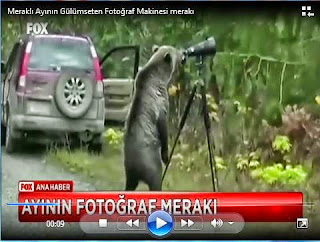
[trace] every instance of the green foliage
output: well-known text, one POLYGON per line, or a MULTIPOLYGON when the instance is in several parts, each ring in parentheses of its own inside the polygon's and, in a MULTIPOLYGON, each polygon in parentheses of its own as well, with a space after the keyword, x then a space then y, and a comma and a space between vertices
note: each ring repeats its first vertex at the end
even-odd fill
POLYGON ((223 158, 219 156, 215 156, 215 160, 216 168, 219 170, 226 170, 227 168, 225 162, 223 158))
POLYGON ((210 116, 212 120, 219 122, 218 111, 218 106, 213 96, 209 94, 206 95, 209 114, 209 116, 210 116))
POLYGON ((280 151, 282 155, 283 154, 290 152, 291 148, 292 148, 292 144, 290 142, 289 138, 286 136, 277 135, 274 140, 272 144, 272 146, 275 151, 280 151))
POLYGON ((236 99, 233 103, 235 108, 236 113, 239 114, 246 114, 249 109, 242 104, 237 100, 236 99))
POLYGON ((276 163, 270 166, 262 167, 255 169, 251 171, 251 176, 256 179, 259 179, 260 181, 269 185, 276 185, 274 184, 283 185, 300 185, 306 182, 307 174, 305 170, 302 165, 293 166, 287 165, 285 168, 282 164, 278 163, 276 163))
POLYGON ((243 156, 238 154, 237 156, 236 154, 236 165, 237 169, 242 171, 247 169, 249 165, 249 159, 247 157, 243 157, 243 156))
MULTIPOLYGON (((283 164, 279 163, 275 163, 271 165, 261 165, 261 150, 257 150, 257 151, 249 153, 249 155, 245 155, 237 154, 235 158, 236 158, 236 166, 238 170, 243 171, 250 170, 250 176, 254 179, 258 180, 262 183, 269 185, 276 185, 274 184, 283 185, 298 185, 305 182, 307 177, 307 172, 302 165, 293 166, 289 165, 284 166, 283 164)), ((277 135, 273 144, 275 150, 285 153, 290 151, 291 147, 289 140, 286 136, 277 135)), ((284 159, 288 161, 288 158, 284 159)))
POLYGON ((236 162, 236 166, 238 170, 243 171, 247 170, 248 169, 254 169, 260 166, 261 162, 260 161, 260 156, 259 152, 260 152, 259 150, 254 152, 249 153, 249 155, 244 155, 238 154, 235 156, 236 162))
POLYGON ((104 132, 103 136, 107 142, 109 144, 115 147, 117 147, 121 144, 123 139, 123 135, 124 135, 122 131, 113 128, 109 128, 104 132))

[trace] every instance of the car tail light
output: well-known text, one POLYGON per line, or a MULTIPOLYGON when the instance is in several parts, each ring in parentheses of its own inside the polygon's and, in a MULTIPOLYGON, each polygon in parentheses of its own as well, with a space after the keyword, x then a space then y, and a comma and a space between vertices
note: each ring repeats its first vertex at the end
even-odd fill
POLYGON ((96 93, 95 91, 96 96, 101 97, 103 96, 103 88, 104 90, 100 65, 99 63, 99 59, 96 52, 95 48, 92 46, 90 47, 93 59, 93 65, 96 81, 96 93))
POLYGON ((91 49, 91 53, 93 58, 93 66, 95 74, 96 80, 98 82, 102 82, 102 77, 99 61, 95 48, 92 46, 89 48, 91 49))
POLYGON ((26 78, 28 67, 31 50, 32 46, 32 42, 28 42, 26 47, 22 62, 20 71, 20 75, 18 83, 18 90, 24 90, 24 89, 26 85, 26 78))

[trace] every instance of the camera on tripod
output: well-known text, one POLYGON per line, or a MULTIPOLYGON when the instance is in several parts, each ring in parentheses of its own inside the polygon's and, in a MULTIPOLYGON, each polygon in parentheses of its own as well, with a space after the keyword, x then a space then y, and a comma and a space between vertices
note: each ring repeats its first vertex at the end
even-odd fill
POLYGON ((196 93, 199 85, 201 93, 202 105, 204 126, 205 126, 207 141, 210 167, 211 171, 211 175, 213 190, 215 192, 219 190, 218 183, 216 168, 215 159, 214 160, 213 150, 211 138, 211 127, 207 104, 206 91, 205 79, 201 77, 202 75, 201 69, 202 71, 204 61, 204 57, 209 56, 215 56, 216 52, 216 43, 214 38, 210 37, 204 41, 190 47, 189 47, 183 51, 183 62, 185 62, 188 57, 196 57, 197 75, 201 79, 195 82, 186 105, 184 112, 181 118, 178 131, 173 144, 172 149, 169 156, 169 160, 167 164, 163 174, 161 183, 163 183, 164 178, 168 169, 170 162, 176 146, 181 132, 184 126, 189 112, 196 93))
POLYGON ((216 53, 216 43, 214 37, 209 37, 204 41, 185 49, 183 53, 184 57, 183 59, 185 60, 189 57, 197 57, 214 56, 216 53))

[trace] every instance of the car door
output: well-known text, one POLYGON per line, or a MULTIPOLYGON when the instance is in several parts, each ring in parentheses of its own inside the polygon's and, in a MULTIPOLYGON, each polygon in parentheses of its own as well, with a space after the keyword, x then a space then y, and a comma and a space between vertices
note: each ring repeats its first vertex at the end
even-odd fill
POLYGON ((1 123, 5 125, 7 113, 7 104, 9 96, 10 85, 10 81, 13 75, 14 71, 14 62, 16 58, 18 51, 20 43, 16 43, 14 46, 6 64, 5 65, 3 61, 1 64, 1 108, 2 112, 1 117, 1 123))
POLYGON ((103 78, 104 87, 105 105, 105 116, 106 120, 124 122, 130 107, 132 99, 134 86, 134 80, 136 75, 138 71, 140 54, 140 47, 135 45, 133 46, 123 46, 117 47, 111 50, 107 53, 101 59, 100 64, 102 72, 103 78))

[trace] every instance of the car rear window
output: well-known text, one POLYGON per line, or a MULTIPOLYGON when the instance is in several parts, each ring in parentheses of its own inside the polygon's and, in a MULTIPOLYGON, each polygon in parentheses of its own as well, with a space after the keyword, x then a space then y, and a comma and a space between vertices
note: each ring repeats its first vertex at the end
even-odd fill
POLYGON ((93 70, 93 59, 90 50, 90 46, 88 42, 81 40, 66 38, 37 38, 33 41, 28 68, 30 69, 45 70, 55 70, 58 68, 76 68, 88 70, 93 70))

